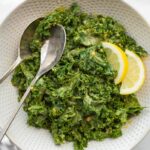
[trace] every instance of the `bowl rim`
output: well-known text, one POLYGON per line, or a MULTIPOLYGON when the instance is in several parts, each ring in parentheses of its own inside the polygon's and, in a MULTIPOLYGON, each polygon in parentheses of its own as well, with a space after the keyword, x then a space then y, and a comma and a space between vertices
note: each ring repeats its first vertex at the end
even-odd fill
MULTIPOLYGON (((143 22, 150 30, 150 24, 144 16, 136 9, 129 4, 127 4, 129 3, 123 0, 115 0, 119 2, 120 2, 125 5, 130 9, 134 11, 143 21, 143 22)), ((23 5, 30 1, 33 1, 31 0, 23 0, 23 1, 15 6, 14 7, 4 18, 0 24, 0 29, 4 24, 7 20, 8 20, 12 13, 16 11, 18 9, 23 5)), ((145 132, 141 137, 140 140, 135 143, 135 145, 131 146, 131 149, 135 148, 138 144, 142 142, 146 135, 148 135, 148 134, 150 131, 150 126, 149 129, 146 131, 145 132)), ((15 145, 18 149, 22 150, 24 150, 19 147, 21 146, 17 146, 19 145, 15 143, 18 143, 14 141, 17 141, 12 139, 12 137, 11 139, 7 133, 6 132, 6 136, 10 141, 11 143, 15 145)), ((1 129, 2 129, 1 125, 0 128, 1 129)))

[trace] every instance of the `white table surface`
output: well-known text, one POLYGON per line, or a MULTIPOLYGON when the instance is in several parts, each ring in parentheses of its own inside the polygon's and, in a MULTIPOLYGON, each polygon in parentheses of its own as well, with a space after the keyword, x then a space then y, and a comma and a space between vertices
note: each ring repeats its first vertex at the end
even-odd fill
MULTIPOLYGON (((134 8, 146 19, 149 24, 150 24, 150 0, 122 0, 126 2, 134 8)), ((25 0, 0 0, 0 25, 1 23, 10 12, 18 5, 24 1, 25 0)), ((133 150, 150 150, 150 133, 148 134, 147 135, 138 145, 137 144, 133 150)))

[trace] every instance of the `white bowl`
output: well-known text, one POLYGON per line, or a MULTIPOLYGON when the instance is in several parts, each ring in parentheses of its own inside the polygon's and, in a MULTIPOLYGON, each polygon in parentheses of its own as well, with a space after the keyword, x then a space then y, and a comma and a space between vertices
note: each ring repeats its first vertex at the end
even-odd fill
MULTIPOLYGON (((52 11, 56 8, 62 5, 68 7, 72 2, 72 0, 27 0, 18 7, 7 17, 3 23, 0 28, 0 76, 5 72, 15 59, 17 54, 17 48, 21 36, 26 27, 34 20, 39 17, 43 16, 52 11)), ((150 28, 144 20, 138 13, 123 2, 119 0, 76 0, 84 11, 91 13, 96 13, 104 15, 112 16, 123 24, 127 30, 128 34, 129 34, 141 45, 150 53, 150 28)), ((146 81, 143 87, 137 94, 139 99, 142 106, 146 106, 147 108, 143 110, 140 115, 132 119, 126 128, 123 128, 123 134, 120 138, 114 139, 107 139, 101 142, 93 141, 89 142, 87 150, 127 150, 131 149, 135 145, 144 137, 150 128, 150 91, 149 93, 150 85, 150 67, 148 67, 150 64, 149 58, 147 58, 145 62, 147 70, 147 76, 146 81)), ((41 129, 37 129, 33 127, 29 127, 26 123, 27 118, 26 113, 21 110, 17 116, 14 122, 8 132, 8 136, 23 150, 68 150, 73 149, 72 143, 67 143, 57 147, 54 143, 50 133, 46 130, 41 129)), ((18 97, 17 90, 10 84, 11 77, 9 77, 4 83, 0 85, 0 127, 3 128, 10 116, 14 109, 18 105, 17 98, 18 97)))

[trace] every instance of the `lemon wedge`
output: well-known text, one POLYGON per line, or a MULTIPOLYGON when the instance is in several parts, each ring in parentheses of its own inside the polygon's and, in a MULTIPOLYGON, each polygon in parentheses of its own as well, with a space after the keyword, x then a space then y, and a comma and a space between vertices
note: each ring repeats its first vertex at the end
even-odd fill
POLYGON ((116 83, 114 84, 118 84, 125 78, 128 68, 128 62, 127 57, 125 53, 121 48, 114 44, 106 42, 103 42, 102 45, 105 49, 105 50, 107 57, 107 58, 109 62, 112 66, 114 69, 115 70, 117 71, 117 75, 114 82, 116 83))
POLYGON ((125 52, 127 56, 129 65, 127 74, 125 78, 122 82, 121 88, 120 90, 120 94, 125 95, 134 93, 140 89, 144 82, 145 78, 145 70, 144 65, 142 61, 139 56, 134 53, 134 52, 127 50, 125 51, 127 52, 125 52))

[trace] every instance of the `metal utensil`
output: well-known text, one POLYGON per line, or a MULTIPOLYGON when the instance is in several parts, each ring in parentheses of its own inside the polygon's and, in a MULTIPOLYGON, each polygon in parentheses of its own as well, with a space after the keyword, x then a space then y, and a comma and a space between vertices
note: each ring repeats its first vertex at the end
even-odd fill
POLYGON ((42 18, 39 18, 37 19, 30 24, 26 29, 23 34, 20 41, 20 47, 18 49, 18 55, 16 60, 15 61, 10 67, 4 74, 0 79, 0 83, 2 83, 11 73, 23 60, 31 55, 31 52, 29 50, 29 43, 32 41, 34 33, 35 33, 36 27, 37 27, 39 23, 42 18))
MULTIPOLYGON (((4 136, 4 137, 1 143, 0 144, 0 150, 22 150, 14 144, 7 136, 4 136)), ((0 130, 1 132, 1 127, 0 130)))
POLYGON ((57 25, 51 28, 51 37, 47 40, 45 42, 41 49, 41 54, 40 67, 35 77, 32 81, 30 85, 27 89, 20 101, 19 105, 8 122, 5 127, 2 131, 0 135, 0 141, 1 141, 12 123, 16 116, 23 104, 31 89, 36 82, 39 78, 53 67, 56 65, 56 64, 60 59, 63 53, 66 41, 66 33, 64 27, 60 25, 57 25))

